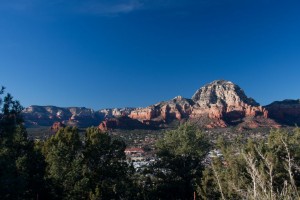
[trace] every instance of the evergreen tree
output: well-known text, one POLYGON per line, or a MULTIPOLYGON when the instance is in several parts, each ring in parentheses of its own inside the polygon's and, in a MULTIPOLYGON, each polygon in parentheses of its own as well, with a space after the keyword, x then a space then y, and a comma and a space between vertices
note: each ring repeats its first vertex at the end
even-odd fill
MULTIPOLYGON (((18 101, 13 100, 13 98, 9 93, 3 98, 5 99, 0 98, 0 110, 1 108, 0 117, 0 193, 1 199, 32 199, 36 198, 44 192, 44 183, 43 179, 45 163, 44 163, 41 153, 35 150, 33 141, 28 140, 26 130, 22 124, 23 120, 21 115, 22 107, 18 101)), ((0 91, 0 95, 4 95, 4 87, 0 91)))
POLYGON ((212 162, 210 168, 207 168, 205 175, 202 181, 202 187, 199 189, 204 199, 259 199, 263 200, 292 199, 299 199, 299 188, 300 144, 300 132, 298 128, 293 131, 287 132, 279 129, 271 131, 266 140, 257 140, 247 139, 246 144, 227 143, 220 147, 224 157, 215 158, 212 162))
POLYGON ((46 178, 52 191, 52 198, 59 199, 79 199, 133 199, 135 194, 131 192, 133 185, 130 178, 132 173, 125 161, 125 153, 124 155, 125 145, 122 141, 112 140, 110 136, 104 133, 99 132, 98 128, 88 128, 83 138, 81 138, 76 128, 65 127, 61 129, 53 136, 45 142, 43 149, 47 164, 46 173, 46 178))
POLYGON ((202 132, 198 128, 193 125, 187 123, 180 126, 175 130, 167 131, 162 139, 157 142, 157 154, 159 159, 152 167, 152 171, 151 174, 155 175, 152 179, 155 193, 157 199, 193 199, 197 184, 200 182, 204 168, 203 162, 205 157, 209 151, 210 145, 202 132))
POLYGON ((97 128, 90 128, 86 130, 85 141, 84 140, 85 147, 83 152, 84 158, 84 164, 89 180, 90 195, 91 199, 134 199, 136 194, 132 193, 133 186, 131 178, 133 170, 129 168, 125 160, 125 156, 124 151, 126 146, 125 143, 117 140, 113 140, 108 134, 104 133, 100 133, 97 128))
POLYGON ((86 186, 88 181, 84 176, 82 167, 83 163, 82 144, 79 136, 78 129, 76 128, 67 127, 61 129, 53 136, 46 141, 43 148, 43 153, 45 156, 47 164, 46 173, 46 179, 50 185, 49 187, 52 189, 52 198, 59 199, 87 199, 88 193, 86 186))

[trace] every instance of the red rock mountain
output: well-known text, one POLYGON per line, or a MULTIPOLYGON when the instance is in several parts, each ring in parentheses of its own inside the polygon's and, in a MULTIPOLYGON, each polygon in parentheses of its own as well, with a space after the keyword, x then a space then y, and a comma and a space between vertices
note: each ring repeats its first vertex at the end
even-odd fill
POLYGON ((54 122, 51 128, 52 131, 57 132, 59 129, 64 128, 67 126, 61 122, 54 122))
POLYGON ((126 129, 151 128, 164 127, 173 121, 189 120, 198 124, 199 126, 208 128, 234 126, 238 126, 242 128, 273 127, 278 127, 281 125, 289 125, 300 124, 300 100, 292 100, 280 102, 276 102, 264 107, 260 106, 254 99, 247 97, 244 91, 237 85, 229 81, 219 80, 208 84, 202 87, 189 99, 179 96, 168 101, 164 101, 144 108, 105 109, 97 111, 85 108, 60 108, 52 106, 32 106, 25 109, 23 113, 25 119, 26 125, 50 126, 55 122, 60 122, 66 125, 73 125, 83 127, 92 126, 97 126, 104 131, 117 128, 126 129))
POLYGON ((269 112, 268 116, 273 119, 277 121, 278 123, 286 125, 294 126, 295 124, 299 126, 300 124, 300 99, 296 100, 291 100, 277 101, 265 107, 268 111, 269 112))
POLYGON ((31 106, 24 109, 22 113, 24 118, 25 124, 27 127, 36 126, 49 126, 56 125, 53 123, 59 122, 66 125, 72 126, 85 127, 94 126, 98 126, 100 122, 107 118, 111 118, 121 116, 125 116, 129 115, 133 108, 111 109, 104 109, 97 111, 88 108, 82 107, 70 107, 64 108, 53 106, 31 106))
POLYGON ((187 99, 180 96, 178 96, 173 99, 165 102, 161 102, 157 104, 150 106, 146 108, 140 108, 132 111, 129 117, 133 119, 137 119, 141 121, 146 122, 152 120, 160 122, 165 123, 169 122, 173 120, 180 120, 186 118, 188 118, 192 111, 192 107, 194 103, 191 99, 187 99))
POLYGON ((82 107, 74 107, 62 108, 54 106, 31 106, 24 109, 23 114, 26 126, 52 126, 56 122, 60 122, 67 125, 74 126, 91 126, 94 124, 100 123, 102 117, 97 113, 90 109, 82 107))
POLYGON ((156 127, 151 127, 137 120, 129 118, 130 117, 125 116, 121 116, 119 117, 106 119, 103 121, 102 121, 98 127, 102 132, 105 132, 114 129, 124 129, 128 130, 139 129, 143 129, 154 128, 156 127))
POLYGON ((267 118, 268 112, 262 107, 253 99, 247 97, 242 89, 237 85, 229 81, 218 80, 206 85, 201 88, 193 95, 192 100, 196 103, 193 107, 192 112, 189 118, 196 120, 203 118, 211 119, 211 123, 205 125, 208 127, 225 127, 229 125, 235 125, 243 122, 244 117, 257 117, 261 116, 267 118))
POLYGON ((137 119, 144 123, 154 121, 162 123, 167 123, 176 120, 188 119, 197 123, 201 126, 207 128, 222 127, 226 127, 230 125, 237 125, 243 123, 245 124, 242 126, 247 126, 245 122, 253 127, 263 126, 260 122, 264 123, 271 126, 275 126, 277 124, 271 120, 266 120, 268 117, 268 111, 257 103, 254 99, 248 98, 240 87, 229 81, 219 80, 208 84, 199 89, 193 96, 192 99, 187 99, 179 96, 169 101, 163 102, 144 108, 133 110, 129 116, 134 119, 137 119), (251 118, 255 119, 255 123, 249 123, 251 118), (247 118, 247 120, 243 119, 247 118))

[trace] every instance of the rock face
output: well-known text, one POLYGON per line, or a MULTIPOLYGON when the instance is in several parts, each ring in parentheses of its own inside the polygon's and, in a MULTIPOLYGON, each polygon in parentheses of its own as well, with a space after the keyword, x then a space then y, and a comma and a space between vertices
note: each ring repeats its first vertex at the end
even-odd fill
POLYGON ((201 88, 193 95, 192 99, 187 99, 180 96, 176 97, 172 100, 163 102, 144 108, 137 109, 132 111, 129 117, 136 119, 144 123, 146 122, 153 121, 164 123, 168 123, 174 120, 188 119, 198 124, 203 127, 209 128, 220 127, 226 127, 229 125, 236 125, 244 122, 243 119, 247 117, 248 124, 255 124, 255 126, 259 126, 259 121, 265 121, 263 120, 258 120, 254 123, 249 123, 249 118, 254 118, 259 117, 264 118, 268 118, 268 111, 262 107, 252 98, 248 98, 240 87, 229 81, 219 80, 206 85, 201 88))
POLYGON ((105 131, 117 128, 124 129, 130 129, 167 127, 174 121, 185 121, 189 120, 196 123, 202 127, 209 128, 233 126, 237 126, 242 129, 262 127, 279 127, 280 124, 287 125, 300 125, 300 100, 288 100, 280 102, 275 102, 265 107, 260 106, 254 99, 247 97, 244 91, 237 85, 229 81, 218 80, 201 87, 190 99, 178 96, 168 101, 164 101, 144 108, 122 108, 104 109, 97 111, 82 107, 75 107, 61 108, 53 106, 30 106, 23 111, 23 115, 27 126, 50 126, 55 122, 59 122, 65 125, 77 126, 79 127, 98 126, 100 130, 105 131))
POLYGON ((55 122, 61 122, 67 125, 86 127, 99 124, 101 120, 101 116, 90 109, 82 107, 75 107, 63 108, 52 106, 30 106, 22 112, 26 126, 51 126, 55 122))
POLYGON ((56 132, 61 128, 63 128, 67 126, 61 122, 56 122, 52 125, 51 130, 55 132, 56 132))
POLYGON ((132 108, 114 108, 112 109, 103 109, 96 112, 98 115, 104 119, 109 118, 124 116, 127 116, 134 110, 136 109, 132 108))
POLYGON ((271 103, 273 104, 268 105, 265 107, 268 111, 269 115, 269 117, 275 120, 279 123, 286 125, 294 126, 295 124, 299 126, 300 126, 300 99, 296 100, 290 100, 278 101, 271 103))
POLYGON ((98 126, 100 122, 107 118, 111 118, 121 116, 127 116, 134 108, 124 108, 120 109, 116 108, 112 109, 104 109, 97 111, 88 108, 82 107, 70 107, 64 108, 53 106, 31 106, 24 109, 22 113, 25 121, 25 126, 52 126, 52 124, 56 122, 60 122, 66 125, 72 126, 85 127, 94 126, 98 126))
POLYGON ((167 123, 173 120, 180 120, 184 118, 188 118, 191 113, 192 107, 194 103, 191 99, 187 99, 180 96, 178 96, 173 99, 169 101, 157 103, 157 104, 150 106, 146 108, 140 108, 132 111, 129 117, 144 122, 151 120, 156 121, 160 121, 164 123, 167 123))
POLYGON ((234 125, 238 124, 242 122, 243 118, 248 117, 253 117, 262 116, 267 117, 268 112, 262 107, 253 99, 247 97, 242 89, 238 86, 229 81, 219 80, 206 85, 201 88, 193 95, 192 99, 195 103, 192 109, 192 114, 191 112, 190 118, 195 119, 208 118, 214 120, 213 124, 209 124, 209 127, 213 126, 222 127, 226 127, 228 123, 228 125, 234 125))
MULTIPOLYGON (((147 129, 151 127, 144 124, 137 120, 132 119, 126 116, 121 116, 121 117, 106 119, 103 122, 102 121, 98 127, 99 130, 103 132, 115 129, 125 129, 129 130, 138 129, 147 129)), ((153 128, 152 126, 151 128, 153 128)))

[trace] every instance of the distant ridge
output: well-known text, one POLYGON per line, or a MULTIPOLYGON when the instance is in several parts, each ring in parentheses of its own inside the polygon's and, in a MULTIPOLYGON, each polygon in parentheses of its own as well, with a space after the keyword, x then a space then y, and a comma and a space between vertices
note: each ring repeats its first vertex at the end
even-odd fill
POLYGON ((117 128, 125 129, 128 128, 132 129, 147 128, 159 128, 166 127, 174 121, 195 121, 200 127, 209 128, 236 126, 242 128, 273 127, 288 126, 297 124, 300 125, 300 100, 292 100, 276 101, 267 106, 263 107, 253 99, 247 96, 244 91, 237 85, 230 81, 222 80, 217 80, 205 85, 195 92, 191 99, 178 96, 170 100, 157 103, 144 108, 122 108, 102 109, 97 111, 83 107, 68 107, 64 108, 53 106, 38 106, 34 105, 24 109, 23 114, 26 126, 52 126, 56 121, 66 125, 82 127, 97 126, 104 131, 117 128))

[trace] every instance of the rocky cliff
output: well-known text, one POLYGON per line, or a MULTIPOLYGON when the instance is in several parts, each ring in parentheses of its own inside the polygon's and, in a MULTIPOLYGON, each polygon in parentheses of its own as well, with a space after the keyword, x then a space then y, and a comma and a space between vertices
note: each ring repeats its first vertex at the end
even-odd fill
POLYGON ((123 116, 127 116, 134 110, 136 109, 134 108, 113 108, 109 109, 102 109, 96 112, 98 115, 99 116, 104 119, 118 117, 123 116))
POLYGON ((178 96, 173 99, 168 101, 158 103, 154 105, 150 106, 146 108, 140 108, 132 111, 130 115, 129 116, 130 118, 135 119, 142 121, 148 121, 150 120, 159 121, 163 123, 167 123, 172 121, 173 120, 180 120, 184 118, 188 118, 191 113, 192 107, 194 103, 191 99, 187 99, 180 96, 178 96))
POLYGON ((128 130, 139 129, 143 129, 156 128, 147 125, 137 120, 130 118, 126 116, 122 116, 114 118, 106 119, 100 123, 99 127, 98 125, 99 130, 100 130, 103 132, 115 129, 123 129, 128 130))
POLYGON ((61 122, 67 125, 86 126, 91 126, 91 125, 99 123, 101 121, 98 115, 91 109, 86 108, 82 107, 81 108, 77 107, 62 108, 53 106, 31 106, 27 108, 23 111, 23 114, 26 126, 32 126, 36 125, 41 126, 50 126, 55 122, 61 122))
MULTIPOLYGON (((248 98, 241 88, 230 81, 219 80, 208 84, 202 87, 193 95, 192 99, 187 99, 180 96, 168 101, 163 102, 144 108, 137 109, 132 111, 129 117, 140 120, 142 122, 154 121, 164 123, 168 123, 174 120, 188 119, 198 124, 203 127, 209 128, 220 127, 226 127, 230 125, 237 125, 247 121, 247 124, 251 124, 251 126, 260 126, 258 122, 262 121, 266 122, 266 120, 255 120, 255 123, 250 123, 250 119, 259 117, 264 118, 268 118, 268 111, 257 103, 254 99, 248 98), (247 118, 247 120, 243 119, 247 118)), ((270 124, 275 125, 270 120, 270 124)))
POLYGON ((279 123, 292 126, 296 125, 300 126, 300 99, 296 100, 292 100, 276 101, 271 104, 266 106, 265 109, 267 109, 269 113, 268 114, 269 118, 276 120, 279 123))
POLYGON ((67 126, 61 122, 54 122, 52 126, 51 125, 51 129, 53 132, 57 132, 59 129, 64 128, 67 126))
POLYGON ((300 124, 300 100, 288 100, 281 102, 275 102, 265 107, 260 106, 254 99, 247 97, 244 91, 237 85, 229 81, 222 80, 218 80, 204 86, 195 92, 191 99, 178 96, 168 101, 164 101, 144 108, 140 108, 104 109, 96 111, 84 107, 80 108, 76 107, 62 108, 51 106, 30 106, 23 111, 24 118, 27 126, 51 126, 55 121, 63 124, 82 127, 97 126, 102 130, 108 130, 116 128, 132 129, 137 128, 148 128, 165 127, 174 121, 184 121, 189 120, 198 124, 199 126, 208 128, 234 126, 238 126, 242 128, 271 127, 278 127, 281 125, 291 125, 300 124))
POLYGON ((83 127, 96 126, 100 125, 98 124, 105 119, 112 118, 120 116, 128 116, 133 109, 131 108, 124 108, 120 109, 116 108, 112 109, 104 109, 96 111, 92 109, 87 108, 83 107, 69 107, 65 108, 53 106, 31 106, 24 109, 22 113, 24 118, 25 124, 27 127, 34 126, 51 126, 57 122, 63 123, 65 125, 83 127))
POLYGON ((207 125, 209 127, 214 126, 218 126, 225 127, 228 125, 235 125, 243 122, 244 117, 253 117, 262 116, 267 118, 268 111, 261 107, 253 98, 248 98, 242 89, 237 85, 229 81, 219 80, 206 85, 201 88, 193 95, 192 99, 195 103, 192 109, 192 114, 191 112, 190 118, 194 119, 198 119, 205 118, 212 119, 212 123, 207 125))

